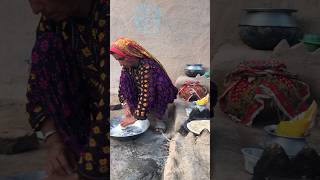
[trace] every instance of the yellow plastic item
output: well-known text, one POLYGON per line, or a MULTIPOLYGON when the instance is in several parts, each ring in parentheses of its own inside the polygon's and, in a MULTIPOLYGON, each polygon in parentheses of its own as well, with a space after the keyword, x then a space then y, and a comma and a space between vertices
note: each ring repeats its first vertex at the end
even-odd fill
POLYGON ((281 136, 296 137, 303 137, 309 129, 315 118, 317 111, 317 104, 314 100, 313 102, 308 109, 304 112, 300 114, 293 119, 289 121, 282 121, 277 125, 276 134, 281 136))
POLYGON ((201 99, 196 101, 196 104, 199 105, 206 105, 208 103, 209 99, 209 94, 208 94, 203 98, 201 99))

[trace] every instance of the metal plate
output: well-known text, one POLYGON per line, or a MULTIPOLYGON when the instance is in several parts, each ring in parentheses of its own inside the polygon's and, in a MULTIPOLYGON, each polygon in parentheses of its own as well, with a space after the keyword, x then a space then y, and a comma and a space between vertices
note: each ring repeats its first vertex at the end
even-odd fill
POLYGON ((124 118, 124 116, 115 116, 117 117, 113 117, 110 121, 110 137, 119 138, 117 139, 126 138, 132 138, 142 134, 143 133, 149 129, 150 124, 149 120, 138 120, 133 124, 126 126, 128 127, 122 128, 120 125, 121 122, 124 118))
POLYGON ((205 129, 207 129, 210 133, 210 120, 195 120, 191 121, 187 123, 187 127, 190 132, 194 132, 193 133, 198 135, 202 133, 201 132, 205 129), (192 126, 198 126, 198 128, 194 129, 193 130, 192 126))

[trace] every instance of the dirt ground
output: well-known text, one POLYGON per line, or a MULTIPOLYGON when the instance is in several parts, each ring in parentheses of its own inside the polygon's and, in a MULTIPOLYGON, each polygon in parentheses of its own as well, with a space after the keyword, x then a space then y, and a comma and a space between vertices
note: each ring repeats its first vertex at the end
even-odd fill
POLYGON ((236 180, 234 179, 242 180, 248 180, 251 176, 244 170, 244 161, 243 157, 241 153, 241 148, 252 146, 256 145, 262 140, 263 132, 259 130, 245 127, 232 121, 223 113, 217 107, 215 111, 215 115, 214 119, 212 135, 213 139, 212 149, 213 155, 214 173, 214 180, 236 180))
MULTIPOLYGON (((162 135, 156 134, 149 129, 144 135, 133 141, 124 142, 111 139, 111 163, 113 164, 111 172, 111 176, 113 180, 121 179, 122 180, 137 180, 135 179, 157 180, 162 178, 163 171, 165 163, 168 157, 169 146, 169 141, 162 135)), ((9 180, 8 177, 19 175, 24 180, 38 180, 31 178, 27 178, 28 175, 32 175, 44 170, 45 156, 45 149, 41 149, 13 155, 0 155, 0 180, 9 180)), ((9 100, 0 100, 0 132, 6 131, 10 132, 18 130, 31 131, 30 127, 27 120, 27 115, 25 112, 25 103, 9 100)), ((204 171, 209 172, 209 159, 210 155, 209 150, 209 137, 208 135, 204 138, 199 138, 197 146, 201 146, 201 142, 207 149, 205 154, 200 154, 202 163, 206 164, 204 171)), ((174 124, 173 119, 170 126, 169 124, 167 138, 172 138, 181 124, 174 124)), ((202 152, 201 148, 194 148, 192 145, 192 141, 185 142, 191 144, 188 148, 184 150, 183 154, 198 154, 202 152)), ((174 116, 179 119, 180 123, 186 119, 186 113, 183 105, 177 111, 178 116, 174 116)), ((190 158, 185 158, 183 163, 179 162, 180 167, 192 167, 193 161, 198 159, 192 157, 190 158)), ((121 111, 113 111, 110 116, 115 116, 121 114, 121 111)), ((180 143, 183 142, 184 137, 180 137, 180 143)), ((174 117, 171 113, 175 111, 174 109, 170 114, 169 117, 174 117)), ((178 148, 182 149, 184 142, 178 148)), ((195 140, 195 136, 192 136, 191 140, 195 140)), ((201 168, 201 163, 197 165, 201 168)), ((209 173, 205 175, 209 177, 209 173)))
MULTIPOLYGON (((35 171, 43 170, 45 157, 45 149, 40 149, 36 150, 18 154, 10 155, 0 155, 0 179, 4 179, 5 176, 10 176, 23 173, 35 171)), ((25 103, 13 100, 5 99, 0 99, 0 132, 4 132, 6 131, 10 132, 17 131, 31 131, 30 126, 27 121, 27 115, 25 112, 25 103)))
MULTIPOLYGON (((155 133, 149 129, 149 130, 136 139, 132 140, 121 141, 111 138, 110 143, 110 156, 111 160, 110 163, 112 164, 111 169, 111 173, 110 178, 113 180, 160 180, 164 163, 168 155, 168 142, 166 138, 160 134, 155 133)), ((111 117, 122 115, 122 109, 117 111, 111 111, 111 117)))
MULTIPOLYGON (((168 129, 165 134, 166 138, 161 135, 158 135, 149 130, 139 138, 133 141, 119 141, 111 139, 111 162, 112 166, 111 173, 111 179, 115 180, 119 179, 124 180, 154 180, 158 179, 169 180, 205 180, 210 179, 210 133, 205 133, 197 137, 190 133, 185 137, 181 136, 178 132, 183 122, 187 119, 186 111, 185 109, 187 104, 179 99, 175 101, 174 106, 170 105, 168 129)), ((118 111, 111 111, 111 117, 122 114, 122 110, 118 111)), ((117 104, 118 102, 117 96, 114 94, 111 99, 112 104, 117 104)), ((114 90, 113 92, 118 92, 114 90)))

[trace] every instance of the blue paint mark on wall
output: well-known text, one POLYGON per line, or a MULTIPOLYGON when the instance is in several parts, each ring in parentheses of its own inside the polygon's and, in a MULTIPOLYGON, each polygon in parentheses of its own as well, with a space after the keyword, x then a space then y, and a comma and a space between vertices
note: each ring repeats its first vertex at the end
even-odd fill
POLYGON ((151 34, 160 32, 161 16, 161 11, 159 6, 151 4, 141 3, 136 8, 134 14, 134 18, 136 29, 138 32, 147 34, 149 33, 151 34))

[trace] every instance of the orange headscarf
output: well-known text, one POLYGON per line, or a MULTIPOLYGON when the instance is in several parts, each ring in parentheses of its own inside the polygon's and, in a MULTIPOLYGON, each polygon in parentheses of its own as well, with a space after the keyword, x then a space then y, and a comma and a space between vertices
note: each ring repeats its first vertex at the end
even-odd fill
POLYGON ((155 61, 163 68, 161 64, 155 57, 139 44, 133 40, 130 39, 125 37, 121 37, 116 40, 117 41, 112 42, 110 50, 113 53, 115 53, 123 57, 130 56, 128 57, 145 58, 150 59, 155 61))

